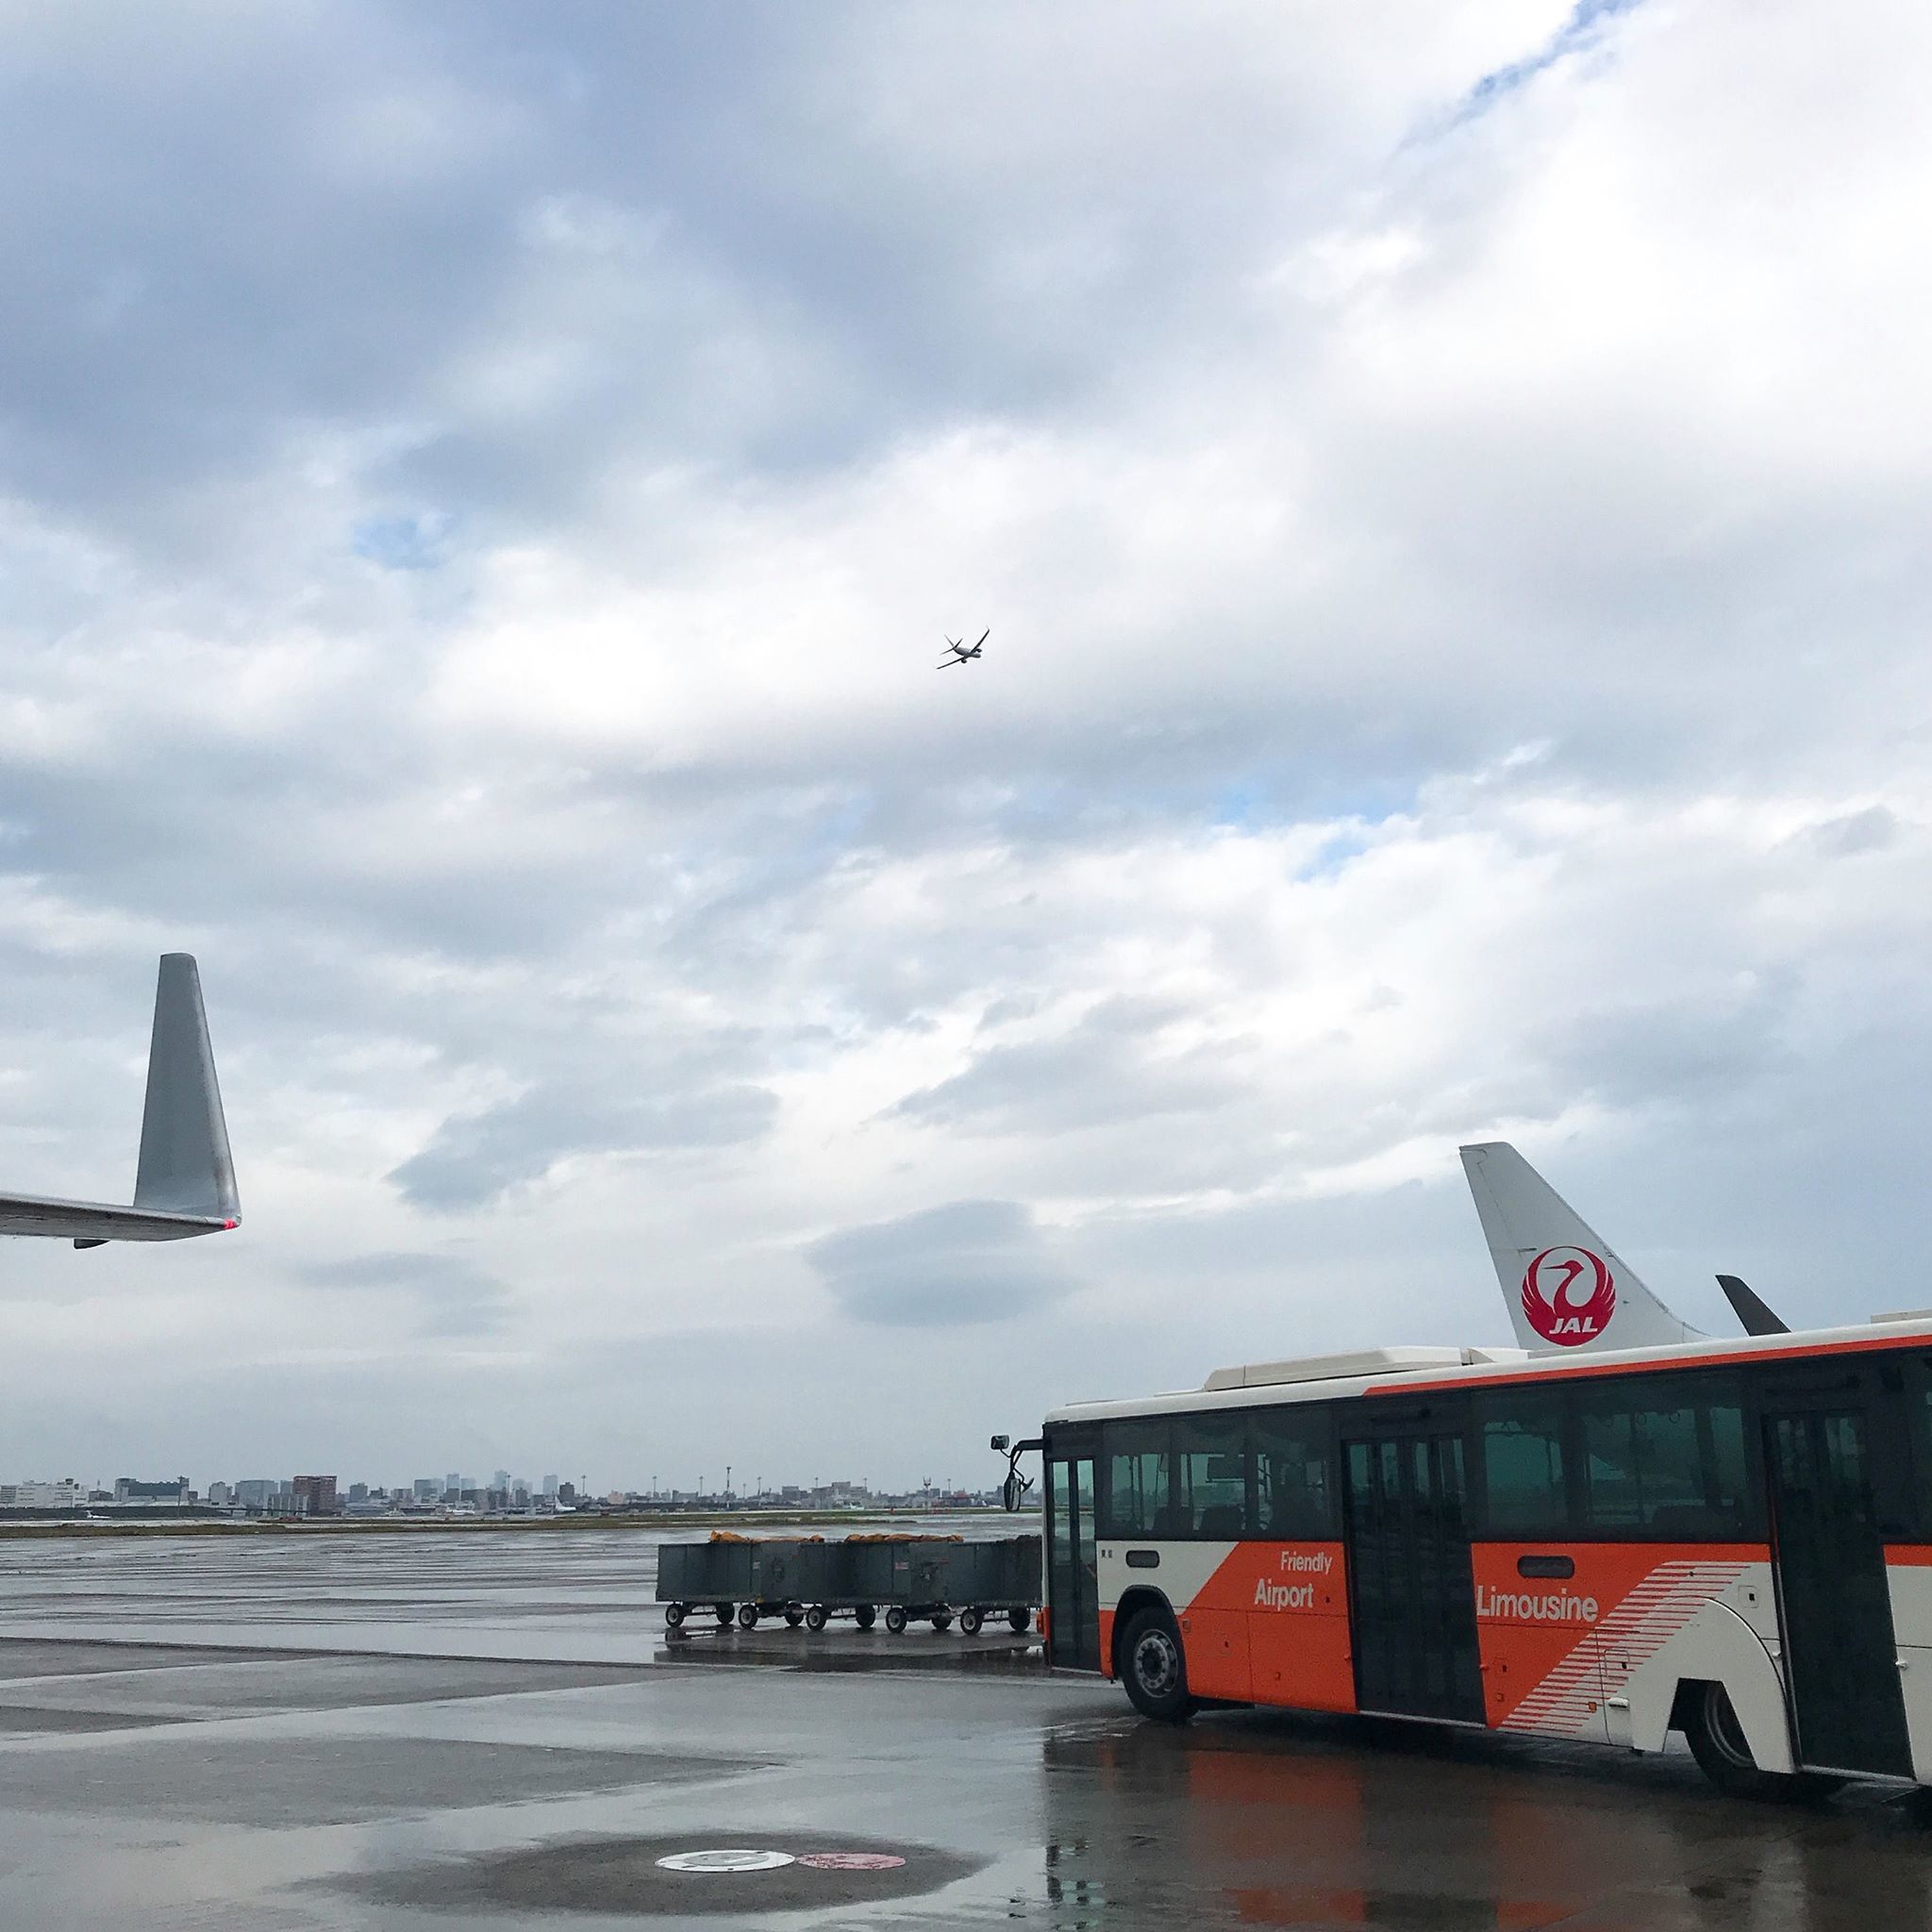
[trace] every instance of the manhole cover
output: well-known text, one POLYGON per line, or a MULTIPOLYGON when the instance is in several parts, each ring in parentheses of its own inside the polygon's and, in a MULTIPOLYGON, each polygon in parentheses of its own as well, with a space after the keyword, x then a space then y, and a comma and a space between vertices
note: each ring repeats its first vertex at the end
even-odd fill
MULTIPOLYGON (((836 1831, 786 1828, 727 1816, 704 1830, 612 1838, 570 1837, 513 1849, 359 1876, 349 1889, 419 1910, 464 1913, 465 1925, 508 1910, 548 1926, 564 1924, 563 1914, 596 1914, 635 1923, 661 1919, 737 1925, 750 1913, 824 1914, 848 1907, 879 1907, 930 1895, 982 1868, 985 1862, 938 1846, 836 1831)), ((891 1917, 871 1917, 868 1924, 896 1924, 891 1917)))
POLYGON ((794 1861, 792 1855, 778 1851, 744 1848, 728 1848, 682 1852, 660 1857, 656 1862, 661 1868, 678 1872, 718 1874, 766 1872, 791 1865, 794 1861))

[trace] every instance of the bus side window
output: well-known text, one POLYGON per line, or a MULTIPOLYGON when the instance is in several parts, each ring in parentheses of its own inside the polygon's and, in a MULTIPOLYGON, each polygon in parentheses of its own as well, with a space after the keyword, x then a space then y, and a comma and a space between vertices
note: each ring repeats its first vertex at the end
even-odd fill
POLYGON ((1254 1535, 1272 1538, 1328 1538, 1334 1534, 1334 1510, 1329 1476, 1329 1429, 1325 1413, 1312 1406, 1255 1412, 1251 1442, 1256 1473, 1254 1535))
POLYGON ((1686 1376, 1642 1381, 1589 1391, 1583 1398, 1586 1509, 1591 1528, 1642 1531, 1658 1538, 1745 1537, 1753 1527, 1747 1483, 1741 1404, 1728 1379, 1686 1376))
POLYGON ((1246 1419, 1237 1410, 1176 1417, 1174 1513, 1173 1536, 1235 1541, 1243 1535, 1246 1484, 1242 1449, 1246 1419))
POLYGON ((1171 1427, 1166 1418, 1108 1422, 1103 1428, 1103 1445, 1108 1478, 1103 1534, 1115 1538, 1154 1538, 1170 1528, 1171 1427))
POLYGON ((1565 1474, 1563 1407, 1557 1396, 1503 1393, 1479 1399, 1485 1481, 1485 1524, 1491 1534, 1510 1533, 1533 1537, 1559 1535, 1567 1530, 1570 1516, 1565 1474))

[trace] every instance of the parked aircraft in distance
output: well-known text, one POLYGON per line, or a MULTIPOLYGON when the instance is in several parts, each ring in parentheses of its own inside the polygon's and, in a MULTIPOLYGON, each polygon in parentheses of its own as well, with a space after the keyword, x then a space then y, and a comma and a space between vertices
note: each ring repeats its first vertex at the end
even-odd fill
POLYGON ((137 1175, 132 1205, 122 1206, 0 1192, 0 1235, 72 1238, 75 1248, 92 1248, 112 1240, 158 1242, 233 1228, 241 1222, 239 1197, 201 992, 196 960, 185 953, 160 957, 137 1175))
POLYGON ((949 637, 948 643, 950 655, 942 658, 936 668, 942 669, 981 657, 983 653, 983 647, 990 635, 990 626, 970 648, 949 637))

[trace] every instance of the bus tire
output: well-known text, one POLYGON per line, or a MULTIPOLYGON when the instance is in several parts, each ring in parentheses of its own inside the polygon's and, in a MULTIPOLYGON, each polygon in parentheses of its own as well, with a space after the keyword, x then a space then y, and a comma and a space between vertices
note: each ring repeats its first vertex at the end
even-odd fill
POLYGON ((1185 1658, 1180 1634, 1168 1609, 1151 1605, 1133 1615, 1121 1638, 1118 1655, 1121 1674, 1132 1704, 1142 1715, 1158 1722, 1182 1723, 1191 1714, 1194 1706, 1188 1695, 1185 1658))
POLYGON ((756 1603, 748 1602, 740 1605, 737 1609, 737 1622, 740 1629, 749 1632, 755 1628, 759 1619, 759 1607, 756 1603))
POLYGON ((720 1603, 713 1606, 714 1616, 720 1628, 728 1628, 732 1623, 733 1607, 729 1603, 720 1603))
POLYGON ((785 1621, 790 1627, 796 1628, 807 1620, 807 1613, 802 1607, 795 1606, 788 1606, 784 1612, 785 1621))
POLYGON ((668 1629, 675 1630, 683 1626, 687 1614, 687 1607, 681 1603, 674 1602, 666 1605, 664 1611, 664 1618, 668 1629))
POLYGON ((825 1629, 828 1620, 828 1612, 823 1605, 813 1605, 804 1611, 804 1620, 807 1629, 813 1634, 821 1633, 825 1629))
POLYGON ((1795 1776, 1768 1772, 1758 1768, 1722 1681, 1686 1682, 1679 1690, 1677 1710, 1690 1751, 1708 1781, 1727 1795, 1756 1799, 1786 1799, 1797 1795, 1803 1782, 1795 1776))
POLYGON ((888 1607, 885 1613, 886 1629, 894 1636, 903 1634, 908 1624, 908 1613, 902 1607, 895 1605, 888 1607))
POLYGON ((1009 1627, 1015 1635, 1022 1635, 1026 1633, 1031 1624, 1031 1614, 1027 1608, 1018 1607, 1009 1611, 1008 1617, 1009 1627))
POLYGON ((870 1604, 859 1604, 854 1611, 855 1623, 860 1630, 869 1630, 874 1627, 877 1616, 876 1606, 870 1604))
POLYGON ((970 1607, 960 1611, 958 1621, 962 1635, 969 1638, 977 1636, 982 1628, 983 1621, 982 1613, 976 1608, 970 1607))

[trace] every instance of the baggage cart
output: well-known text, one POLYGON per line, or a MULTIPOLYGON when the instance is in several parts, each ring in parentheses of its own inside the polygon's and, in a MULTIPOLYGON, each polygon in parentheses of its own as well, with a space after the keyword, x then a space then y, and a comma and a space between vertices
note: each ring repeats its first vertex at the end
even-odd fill
POLYGON ((738 1605, 752 1596, 753 1544, 748 1539, 718 1534, 702 1541, 668 1542, 659 1546, 655 1600, 664 1605, 667 1627, 679 1629, 692 1612, 708 1607, 721 1627, 729 1625, 738 1605))
POLYGON ((751 1539, 716 1531, 707 1541, 660 1545, 657 1594, 670 1630, 678 1630, 695 1611, 708 1608, 720 1626, 751 1630, 767 1615, 820 1633, 837 1616, 870 1630, 882 1613, 887 1630, 897 1636, 918 1619, 943 1632, 958 1619, 963 1635, 976 1635, 990 1618, 1004 1615, 1016 1634, 1027 1630, 1040 1601, 1041 1546, 1036 1535, 971 1541, 955 1535, 860 1534, 841 1539, 751 1539))
POLYGON ((1041 1557, 1040 1538, 1028 1535, 961 1543, 955 1548, 947 1564, 946 1591, 964 1636, 975 1636, 990 1618, 1004 1614, 1015 1635, 1026 1631, 1041 1598, 1041 1557))

